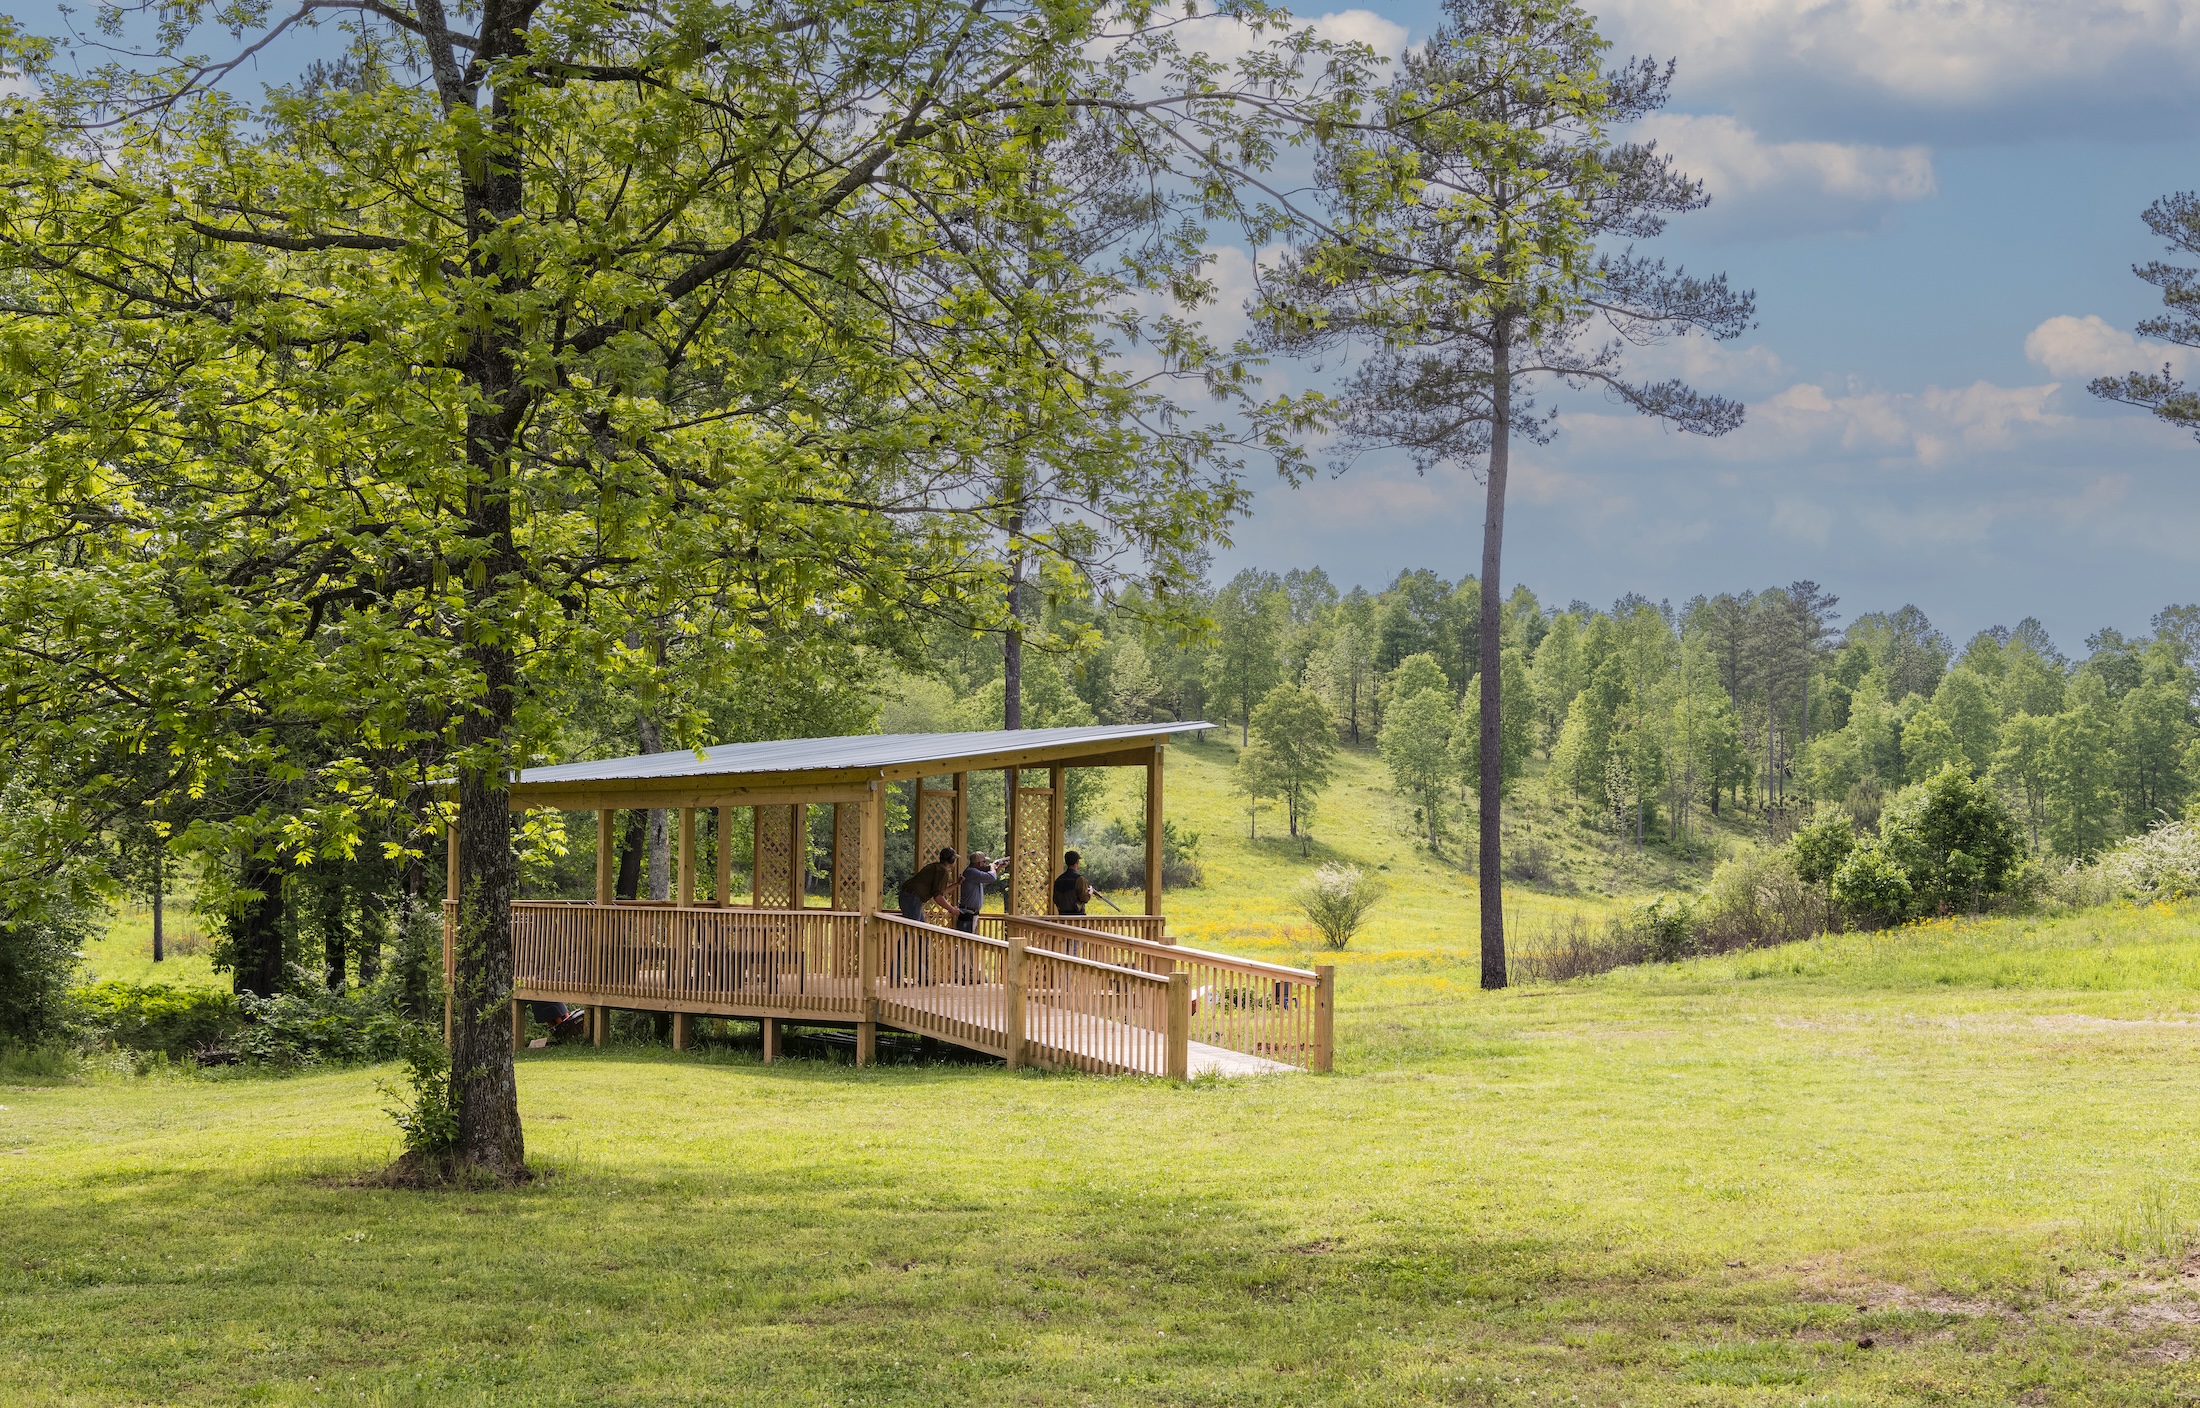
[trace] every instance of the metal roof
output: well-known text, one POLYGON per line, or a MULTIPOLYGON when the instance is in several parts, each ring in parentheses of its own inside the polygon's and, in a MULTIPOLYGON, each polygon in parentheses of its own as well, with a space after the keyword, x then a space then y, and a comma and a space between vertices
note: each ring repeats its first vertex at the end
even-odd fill
POLYGON ((1006 752, 1146 739, 1217 727, 1203 720, 1176 723, 930 734, 874 735, 743 743, 525 769, 516 780, 519 785, 596 781, 613 781, 895 767, 926 762, 948 762, 1006 752))

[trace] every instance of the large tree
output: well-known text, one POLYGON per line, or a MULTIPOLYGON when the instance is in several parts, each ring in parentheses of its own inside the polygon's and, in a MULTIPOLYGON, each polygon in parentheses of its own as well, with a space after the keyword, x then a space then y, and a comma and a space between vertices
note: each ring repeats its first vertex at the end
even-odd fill
MULTIPOLYGON (((1303 113, 1281 102, 1314 41, 1262 31, 1235 69, 1180 50, 1166 20, 1092 5, 689 1, 637 10, 570 0, 498 0, 454 11, 439 0, 306 0, 286 12, 188 1, 162 8, 142 58, 77 75, 14 31, 0 37, 10 77, 31 92, 6 108, 0 218, 0 367, 7 379, 1 593, 9 693, 84 699, 105 753, 170 760, 171 790, 256 797, 252 825, 222 832, 260 875, 356 847, 447 777, 466 901, 458 926, 452 1078, 460 1163, 506 1177, 525 1166, 507 1029, 514 852, 505 781, 552 738, 562 682, 597 671, 681 742, 711 690, 827 654, 914 653, 923 629, 996 621, 1006 594, 984 536, 1004 513, 997 466, 1039 449, 1094 507, 1068 543, 1026 539, 1027 550, 1182 581, 1223 527, 1235 467, 1208 432, 1171 426, 1164 400, 1112 369, 1127 293, 1161 283, 1198 297, 1196 227, 1155 211, 1152 237, 1104 279, 1066 258, 1034 278, 1030 262, 1075 215, 1053 152, 1079 122, 1103 124, 1154 180, 1220 214, 1303 113), (202 21, 233 25, 236 62, 330 11, 348 15, 344 56, 251 107, 221 89, 234 67, 185 55, 202 21)), ((1202 349, 1172 331, 1166 354, 1197 370, 1202 349)), ((1323 70, 1347 87, 1364 54, 1323 70)))
POLYGON ((1608 68, 1592 16, 1569 0, 1447 0, 1444 20, 1428 43, 1410 52, 1375 118, 1332 130, 1317 167, 1329 206, 1327 236, 1292 250, 1265 289, 1259 320, 1269 347, 1303 354, 1355 343, 1372 349, 1335 394, 1281 400, 1270 409, 1288 423, 1340 426, 1346 459, 1375 447, 1404 446, 1418 467, 1479 466, 1486 483, 1480 583, 1479 875, 1483 985, 1506 984, 1502 886, 1501 554, 1510 451, 1516 435, 1541 444, 1554 430, 1532 400, 1537 382, 1595 389, 1689 432, 1720 435, 1741 423, 1741 406, 1672 381, 1640 382, 1626 375, 1622 348, 1693 330, 1733 338, 1750 326, 1753 300, 1716 277, 1699 279, 1637 255, 1625 242, 1658 234, 1667 216, 1704 205, 1703 189, 1652 147, 1613 134, 1664 104, 1672 69, 1643 60, 1608 68))

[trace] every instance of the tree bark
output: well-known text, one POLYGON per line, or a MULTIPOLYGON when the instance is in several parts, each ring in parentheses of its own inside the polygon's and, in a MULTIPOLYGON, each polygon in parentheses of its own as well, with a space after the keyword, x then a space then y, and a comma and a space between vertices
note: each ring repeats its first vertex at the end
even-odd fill
POLYGON ((164 849, 156 847, 153 858, 154 870, 151 900, 152 956, 155 963, 164 961, 164 849))
POLYGON ((1024 520, 1020 513, 1009 518, 1008 586, 1006 590, 1007 624, 1004 636, 1004 729, 1017 730, 1023 728, 1021 699, 1021 594, 1024 560, 1019 543, 1024 520))
POLYGON ((631 900, 640 898, 640 882, 647 842, 648 813, 640 808, 626 812, 627 821, 621 841, 619 867, 615 893, 618 899, 631 900))
POLYGON ((1481 987, 1501 990, 1508 985, 1502 890, 1501 779, 1502 702, 1501 695, 1501 552, 1506 484, 1509 467, 1513 315, 1501 312, 1495 321, 1492 343, 1492 411, 1479 606, 1481 627, 1479 643, 1480 693, 1478 807, 1478 884, 1480 908, 1481 987))

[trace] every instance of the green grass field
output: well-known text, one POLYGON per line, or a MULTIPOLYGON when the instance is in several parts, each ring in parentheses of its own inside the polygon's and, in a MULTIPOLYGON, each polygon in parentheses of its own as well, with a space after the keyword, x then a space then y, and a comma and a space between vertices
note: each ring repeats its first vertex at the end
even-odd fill
POLYGON ((1438 944, 1341 970, 1338 1074, 1204 1085, 1031 1075, 978 1064, 872 1068, 635 1048, 530 1053, 518 1068, 533 1158, 547 1177, 518 1191, 397 1192, 358 1185, 396 1149, 371 1070, 272 1080, 109 1075, 0 1089, 0 1398, 10 1403, 1549 1404, 2175 1403, 2197 1393, 2200 1148, 2200 906, 1860 936, 1486 996, 1438 944))

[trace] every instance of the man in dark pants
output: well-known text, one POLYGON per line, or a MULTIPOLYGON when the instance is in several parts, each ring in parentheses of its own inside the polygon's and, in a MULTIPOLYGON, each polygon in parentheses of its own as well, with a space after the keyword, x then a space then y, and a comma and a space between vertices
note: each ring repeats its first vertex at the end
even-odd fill
POLYGON ((924 905, 937 899, 949 910, 951 918, 959 919, 961 910, 951 897, 956 889, 955 863, 958 855, 952 847, 941 848, 935 862, 926 865, 903 883, 898 892, 899 907, 904 918, 922 923, 924 905))
POLYGON ((1084 916, 1087 904, 1094 892, 1081 873, 1081 854, 1072 850, 1064 853, 1064 871, 1053 881, 1053 899, 1055 912, 1059 915, 1084 916))
POLYGON ((961 912, 955 922, 955 927, 965 932, 975 933, 978 914, 982 911, 987 885, 1000 883, 1002 877, 988 856, 983 853, 973 853, 968 866, 961 872, 958 901, 961 912))

